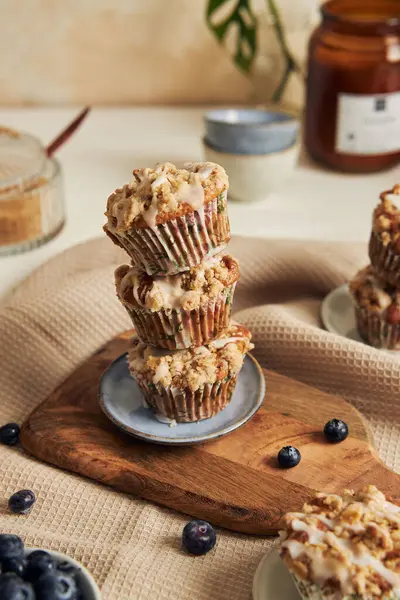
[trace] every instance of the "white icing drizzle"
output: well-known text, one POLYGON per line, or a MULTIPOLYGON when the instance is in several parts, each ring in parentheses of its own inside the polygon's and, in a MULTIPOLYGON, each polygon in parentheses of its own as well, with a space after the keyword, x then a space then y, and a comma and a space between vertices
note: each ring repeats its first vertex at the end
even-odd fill
POLYGON ((201 179, 207 179, 215 168, 216 166, 213 162, 194 163, 189 162, 184 164, 184 168, 189 171, 198 173, 201 179))
POLYGON ((184 181, 179 187, 177 193, 177 200, 181 203, 185 203, 189 205, 195 210, 199 208, 203 205, 204 201, 204 189, 201 183, 201 179, 198 173, 195 173, 193 179, 193 181, 189 183, 184 181))
MULTIPOLYGON (((153 276, 153 281, 151 291, 146 293, 146 298, 148 293, 150 293, 154 296, 158 291, 162 296, 162 301, 163 309, 180 309, 185 305, 185 301, 190 299, 193 305, 200 302, 203 291, 201 287, 196 290, 185 290, 182 286, 182 280, 186 273, 184 273, 162 277, 160 276, 153 276)), ((141 288, 140 281, 141 273, 138 268, 132 267, 124 276, 118 284, 118 293, 123 299, 131 288, 136 303, 140 306, 146 306, 146 299, 143 301, 139 294, 141 288)), ((206 283, 205 276, 205 271, 218 265, 222 261, 222 256, 214 256, 203 262, 200 266, 196 267, 197 273, 197 278, 199 285, 206 283)))
MULTIPOLYGON (((363 523, 349 523, 342 520, 328 519, 325 515, 315 514, 291 513, 287 516, 291 529, 295 532, 305 532, 307 536, 307 545, 289 537, 283 541, 281 547, 287 550, 293 560, 305 558, 310 566, 310 574, 313 583, 322 585, 328 580, 334 578, 339 581, 342 594, 345 595, 354 593, 353 578, 354 574, 345 563, 333 553, 329 554, 329 547, 336 549, 344 554, 350 564, 371 569, 381 576, 391 587, 395 593, 400 593, 400 575, 386 567, 379 558, 375 557, 365 545, 357 545, 350 539, 345 539, 333 531, 348 530, 359 536, 369 528, 373 528, 384 537, 389 535, 388 529, 382 527, 371 521, 363 523), (318 521, 325 524, 328 530, 318 528, 318 521), (313 522, 305 523, 305 517, 313 522)), ((400 507, 386 501, 377 501, 384 498, 378 491, 371 495, 367 494, 363 503, 357 502, 362 508, 372 512, 376 516, 400 524, 400 507)))
POLYGON ((240 340, 244 340, 245 338, 238 336, 234 337, 232 337, 222 338, 214 340, 210 343, 210 346, 215 347, 213 348, 218 349, 222 348, 231 343, 234 343, 240 340))
POLYGON ((167 362, 163 361, 161 361, 158 365, 155 371, 153 378, 153 383, 156 384, 160 382, 162 378, 168 377, 169 373, 169 366, 167 362))
POLYGON ((175 419, 172 419, 164 415, 157 413, 154 414, 155 418, 161 423, 169 425, 170 427, 174 427, 178 424, 177 423, 175 419))

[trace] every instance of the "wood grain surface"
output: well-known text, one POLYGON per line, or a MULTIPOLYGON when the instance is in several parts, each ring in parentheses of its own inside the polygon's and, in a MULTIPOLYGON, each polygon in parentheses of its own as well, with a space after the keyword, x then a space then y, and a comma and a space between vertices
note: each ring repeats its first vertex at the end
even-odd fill
POLYGON ((126 492, 236 531, 257 534, 273 534, 279 530, 283 513, 299 509, 315 490, 341 493, 345 487, 354 489, 371 482, 396 501, 400 502, 400 477, 385 467, 372 447, 367 425, 360 413, 344 400, 272 372, 265 371, 267 391, 263 405, 248 423, 234 432, 216 441, 189 447, 166 447, 140 441, 119 430, 101 411, 98 401, 99 378, 109 364, 127 349, 129 332, 109 342, 73 373, 34 411, 23 425, 20 439, 25 449, 42 460, 126 492), (322 433, 325 422, 334 417, 343 419, 349 426, 351 436, 341 444, 328 444, 322 433), (296 468, 286 470, 277 467, 276 456, 280 448, 289 444, 294 445, 301 451, 302 461, 296 468))

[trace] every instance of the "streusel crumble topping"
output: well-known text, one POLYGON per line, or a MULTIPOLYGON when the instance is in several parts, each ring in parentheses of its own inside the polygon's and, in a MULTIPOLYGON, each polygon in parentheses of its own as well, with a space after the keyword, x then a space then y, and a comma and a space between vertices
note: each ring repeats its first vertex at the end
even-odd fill
POLYGON ((139 307, 154 311, 165 309, 178 309, 191 310, 197 308, 211 299, 215 299, 229 286, 236 282, 239 277, 239 269, 238 262, 229 255, 217 255, 183 273, 164 277, 156 276, 150 276, 142 269, 136 266, 122 265, 115 272, 115 279, 117 294, 121 302, 129 308, 135 308, 139 307))
POLYGON ((373 232, 380 234, 383 245, 386 246, 390 243, 395 244, 396 251, 400 253, 400 184, 396 184, 392 189, 384 192, 380 196, 380 202, 376 208, 375 208, 373 220, 373 232))
POLYGON ((133 173, 134 177, 131 182, 118 189, 108 198, 106 215, 108 219, 107 227, 112 232, 124 233, 134 227, 146 226, 153 227, 163 221, 163 217, 168 216, 172 218, 189 210, 199 209, 205 203, 225 193, 228 187, 228 179, 225 171, 221 166, 210 162, 201 163, 186 163, 184 169, 179 169, 171 163, 160 164, 153 168, 134 169, 133 173))
POLYGON ((322 588, 338 592, 338 598, 349 595, 356 595, 369 600, 395 598, 400 592, 400 507, 386 500, 385 496, 374 486, 370 485, 357 492, 346 491, 343 497, 332 494, 317 493, 313 500, 303 506, 303 513, 290 513, 285 516, 286 531, 282 537, 286 536, 281 546, 281 555, 285 563, 299 579, 318 585, 322 588))
POLYGON ((153 384, 160 384, 165 387, 172 386, 181 389, 189 388, 192 392, 201 388, 206 384, 212 384, 238 374, 242 366, 245 354, 254 347, 250 342, 251 336, 250 332, 244 327, 235 323, 231 323, 222 336, 205 346, 183 350, 171 351, 158 349, 136 341, 129 352, 128 359, 130 370, 136 379, 142 378, 153 384))

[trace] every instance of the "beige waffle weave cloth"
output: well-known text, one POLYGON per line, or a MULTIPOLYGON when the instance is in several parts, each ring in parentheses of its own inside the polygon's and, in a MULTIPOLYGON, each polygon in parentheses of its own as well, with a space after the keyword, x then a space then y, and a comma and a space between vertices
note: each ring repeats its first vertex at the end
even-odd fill
MULTIPOLYGON (((216 550, 203 557, 193 558, 180 550, 180 536, 187 517, 41 463, 16 448, 0 447, 0 531, 18 533, 28 545, 50 548, 70 554, 89 568, 101 588, 104 600, 246 600, 250 598, 253 575, 259 561, 272 547, 272 539, 252 537, 220 530, 216 550), (39 498, 30 516, 12 516, 6 509, 8 497, 17 489, 32 488, 39 498)), ((395 470, 400 468, 400 362, 397 357, 323 331, 319 326, 320 301, 332 289, 345 281, 367 262, 366 245, 290 242, 234 238, 228 251, 239 258, 242 273, 235 297, 234 315, 252 330, 256 347, 255 354, 264 366, 326 390, 341 394, 360 409, 370 422, 377 448, 383 460, 395 470)), ((0 423, 23 420, 71 371, 114 335, 130 326, 129 318, 115 296, 113 274, 115 267, 126 261, 125 254, 104 238, 72 248, 41 267, 3 300, 0 309, 0 423)))

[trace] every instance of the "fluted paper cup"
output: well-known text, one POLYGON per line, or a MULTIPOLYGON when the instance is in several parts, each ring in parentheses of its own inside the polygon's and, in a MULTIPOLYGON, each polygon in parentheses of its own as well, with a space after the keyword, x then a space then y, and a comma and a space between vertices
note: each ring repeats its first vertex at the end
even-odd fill
POLYGON ((178 309, 164 309, 156 312, 143 308, 124 305, 133 322, 137 335, 141 342, 151 345, 172 350, 183 349, 195 346, 200 346, 208 344, 214 339, 229 325, 232 301, 236 283, 234 284, 225 288, 216 298, 212 298, 195 309, 190 310, 178 309))
POLYGON ((355 310, 357 329, 360 335, 365 342, 370 345, 377 348, 382 348, 390 350, 400 350, 400 325, 396 324, 390 324, 378 314, 372 313, 368 309, 362 308, 356 305, 355 310))
POLYGON ((380 234, 373 232, 372 231, 369 243, 369 256, 373 267, 379 277, 394 287, 400 287, 400 255, 395 252, 392 242, 385 246, 383 245, 380 234))
POLYGON ((198 209, 150 228, 132 228, 129 233, 110 232, 105 224, 104 230, 114 242, 127 251, 134 265, 142 265, 149 275, 172 275, 186 270, 197 265, 218 253, 226 246, 230 239, 230 228, 227 210, 227 194, 224 192, 198 209))
POLYGON ((140 377, 137 382, 143 393, 147 404, 155 413, 173 421, 180 422, 194 422, 212 417, 224 409, 230 401, 236 385, 237 376, 211 384, 207 384, 202 388, 194 392, 187 388, 181 389, 171 386, 164 387, 161 383, 156 384, 150 383, 140 377))

